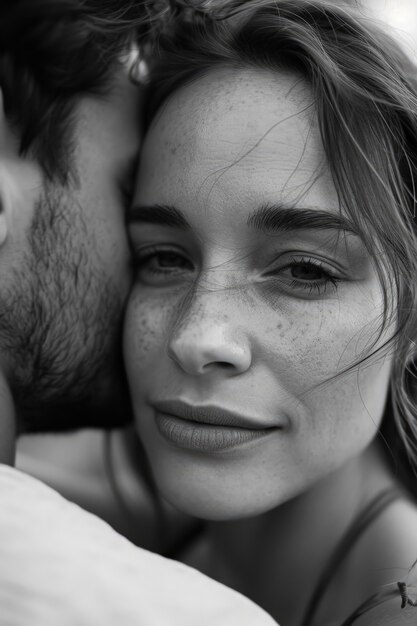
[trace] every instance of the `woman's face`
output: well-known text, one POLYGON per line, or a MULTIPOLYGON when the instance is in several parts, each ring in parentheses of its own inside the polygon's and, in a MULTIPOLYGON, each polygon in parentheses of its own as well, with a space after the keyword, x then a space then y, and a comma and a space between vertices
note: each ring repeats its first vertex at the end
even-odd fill
POLYGON ((324 156, 309 85, 296 74, 224 69, 215 71, 173 94, 158 114, 145 140, 134 204, 130 217, 130 233, 136 266, 135 284, 128 306, 125 334, 125 353, 137 427, 148 454, 158 484, 167 499, 189 513, 217 520, 259 514, 302 492, 364 450, 374 437, 381 419, 391 364, 386 354, 336 378, 329 379, 364 355, 378 336, 383 299, 375 269, 360 240, 340 212, 336 193, 324 156))

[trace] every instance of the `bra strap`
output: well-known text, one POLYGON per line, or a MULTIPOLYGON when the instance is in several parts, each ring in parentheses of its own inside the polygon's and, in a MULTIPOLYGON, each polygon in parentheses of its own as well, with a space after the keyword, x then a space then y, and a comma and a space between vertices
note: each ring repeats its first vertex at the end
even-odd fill
POLYGON ((340 541, 330 558, 321 575, 304 614, 301 626, 311 626, 318 608, 329 585, 335 573, 354 545, 369 526, 391 503, 400 498, 403 494, 397 487, 389 487, 376 495, 358 514, 340 541))

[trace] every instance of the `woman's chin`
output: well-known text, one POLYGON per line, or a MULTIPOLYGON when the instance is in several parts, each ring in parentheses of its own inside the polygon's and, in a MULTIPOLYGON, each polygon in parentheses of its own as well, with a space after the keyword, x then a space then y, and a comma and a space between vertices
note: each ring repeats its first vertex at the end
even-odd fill
POLYGON ((214 497, 210 498, 201 498, 193 492, 185 489, 180 493, 171 489, 161 485, 160 490, 164 498, 173 506, 178 510, 190 516, 210 521, 229 521, 251 517, 261 514, 269 510, 269 507, 264 507, 253 505, 249 503, 236 502, 230 498, 226 500, 214 497))
POLYGON ((241 480, 233 484, 230 479, 221 481, 215 476, 206 475, 205 478, 197 474, 174 472, 165 472, 163 467, 153 467, 155 481, 161 494, 170 504, 180 511, 191 516, 207 520, 218 521, 224 521, 242 519, 260 515, 271 510, 288 498, 287 494, 281 498, 276 493, 274 497, 268 497, 265 492, 256 485, 247 485, 243 488, 241 480))
POLYGON ((184 513, 201 519, 223 521, 254 517, 270 511, 297 494, 301 482, 294 477, 294 473, 290 475, 285 465, 278 468, 275 462, 271 465, 268 461, 270 455, 256 449, 257 454, 250 448, 235 452, 229 455, 201 454, 166 445, 156 437, 142 437, 156 484, 163 497, 174 507, 184 513))

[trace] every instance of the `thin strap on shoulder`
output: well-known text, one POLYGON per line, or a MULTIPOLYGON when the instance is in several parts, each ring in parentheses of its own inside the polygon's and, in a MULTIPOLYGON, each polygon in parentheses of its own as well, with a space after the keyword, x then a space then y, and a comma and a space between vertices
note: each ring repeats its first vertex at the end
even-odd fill
POLYGON ((331 556, 319 579, 318 583, 307 606, 301 626, 310 626, 313 622, 318 608, 335 573, 351 549, 363 533, 376 518, 393 502, 404 495, 397 487, 390 487, 377 494, 359 513, 344 535, 331 556))
POLYGON ((388 585, 373 595, 360 605, 340 626, 350 626, 365 613, 373 609, 383 603, 395 597, 399 597, 398 587, 395 583, 388 585))
MULTIPOLYGON (((399 582, 386 585, 360 605, 340 626, 351 626, 363 615, 390 600, 394 598, 398 599, 398 607, 399 611, 409 605, 415 608, 417 607, 417 602, 408 597, 407 586, 405 582, 399 582)), ((401 618, 401 623, 404 624, 408 623, 401 618)), ((413 619, 413 625, 417 622, 413 619)), ((379 617, 378 623, 380 623, 380 619, 379 617)))

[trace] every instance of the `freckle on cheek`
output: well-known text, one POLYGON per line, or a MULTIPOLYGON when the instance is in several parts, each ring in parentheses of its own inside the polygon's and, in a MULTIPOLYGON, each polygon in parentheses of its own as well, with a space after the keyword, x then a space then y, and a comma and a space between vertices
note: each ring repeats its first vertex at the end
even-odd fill
POLYGON ((135 349, 136 353, 142 356, 146 355, 150 350, 154 342, 155 336, 156 334, 152 324, 150 324, 148 319, 142 319, 135 320, 134 329, 134 341, 135 349))
POLYGON ((128 330, 129 342, 133 341, 135 354, 140 358, 147 356, 153 349, 160 344, 167 328, 167 318, 169 318, 170 311, 158 302, 147 303, 139 298, 131 301, 129 305, 128 322, 128 330))

